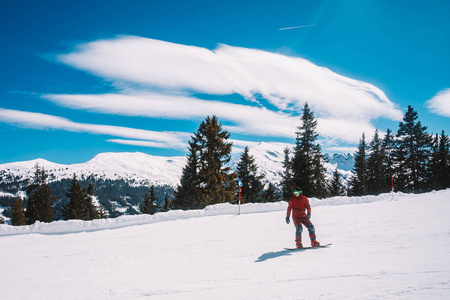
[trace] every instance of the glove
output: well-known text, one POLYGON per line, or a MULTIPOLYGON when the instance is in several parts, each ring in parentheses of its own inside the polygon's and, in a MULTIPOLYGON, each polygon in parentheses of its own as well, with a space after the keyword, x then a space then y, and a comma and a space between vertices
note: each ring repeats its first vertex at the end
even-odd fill
POLYGON ((286 218, 286 223, 289 224, 290 222, 290 218, 288 215, 286 218))
POLYGON ((309 211, 307 214, 307 219, 310 219, 311 217, 311 213, 309 211))

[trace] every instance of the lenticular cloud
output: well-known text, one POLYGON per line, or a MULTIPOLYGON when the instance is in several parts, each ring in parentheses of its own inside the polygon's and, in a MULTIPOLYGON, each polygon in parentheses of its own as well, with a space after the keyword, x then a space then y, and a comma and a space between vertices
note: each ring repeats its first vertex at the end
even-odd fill
POLYGON ((402 114, 380 89, 370 84, 339 75, 326 68, 320 67, 304 59, 259 50, 221 45, 214 50, 193 46, 183 45, 139 37, 126 36, 113 39, 96 41, 80 45, 71 53, 57 56, 59 61, 74 67, 117 82, 129 82, 154 87, 176 90, 188 90, 215 95, 239 94, 250 100, 256 101, 256 96, 262 96, 278 109, 287 112, 291 110, 299 111, 307 101, 317 114, 325 118, 341 118, 357 120, 364 120, 382 117, 401 121, 402 114))

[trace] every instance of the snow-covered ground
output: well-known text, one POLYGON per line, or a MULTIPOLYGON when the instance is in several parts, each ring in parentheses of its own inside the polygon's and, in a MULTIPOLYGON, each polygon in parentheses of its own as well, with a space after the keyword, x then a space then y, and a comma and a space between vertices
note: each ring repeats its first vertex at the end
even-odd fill
MULTIPOLYGON (((400 194, 365 197, 354 198, 340 197, 323 200, 310 199, 313 205, 312 218, 320 243, 334 243, 330 248, 290 252, 282 249, 294 246, 294 227, 285 223, 286 202, 242 206, 242 214, 237 217, 237 206, 217 205, 198 211, 173 211, 152 216, 124 216, 119 218, 89 222, 65 221, 21 227, 0 225, 0 299, 148 299, 264 299, 450 299, 450 190, 418 195, 400 194)), ((308 237, 304 230, 304 241, 308 237)))

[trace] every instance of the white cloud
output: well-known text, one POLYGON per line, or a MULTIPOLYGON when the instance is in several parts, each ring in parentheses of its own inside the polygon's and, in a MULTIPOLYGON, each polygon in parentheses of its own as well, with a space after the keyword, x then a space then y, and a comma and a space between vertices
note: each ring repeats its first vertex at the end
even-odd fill
MULTIPOLYGON (((264 108, 217 101, 204 100, 183 96, 173 96, 148 93, 135 95, 115 94, 85 95, 46 95, 45 98, 59 105, 75 109, 82 109, 94 112, 132 116, 139 116, 157 118, 191 119, 201 121, 207 116, 217 115, 220 121, 231 121, 234 125, 223 126, 225 129, 233 133, 262 136, 290 138, 295 138, 295 133, 300 123, 299 117, 294 117, 288 113, 276 112, 264 108)), ((338 139, 345 142, 356 143, 363 132, 374 132, 375 128, 366 120, 318 118, 318 132, 325 139, 338 139)))
POLYGON ((203 100, 190 97, 180 96, 172 96, 148 93, 139 95, 112 94, 92 95, 47 95, 46 98, 60 105, 71 108, 78 109, 84 109, 89 111, 130 116, 140 116, 158 118, 190 119, 201 120, 208 116, 217 115, 220 121, 228 120, 236 124, 240 133, 251 134, 263 136, 274 136, 291 137, 298 123, 298 119, 282 113, 279 113, 263 108, 217 101, 203 100))
POLYGON ((433 113, 446 117, 450 117, 450 87, 439 92, 431 99, 426 102, 427 106, 433 113))
MULTIPOLYGON (((110 140, 106 140, 109 142, 126 145, 138 146, 142 147, 159 148, 167 148, 167 147, 166 143, 160 142, 156 142, 141 140, 134 140, 114 139, 108 139, 110 140)), ((183 148, 187 147, 187 144, 183 145, 186 146, 183 148)))
POLYGON ((0 108, 0 122, 12 124, 22 127, 36 129, 44 129, 61 130, 73 132, 85 132, 93 134, 97 134, 113 136, 131 139, 145 140, 160 148, 164 146, 166 148, 185 149, 190 135, 184 132, 161 132, 138 129, 116 126, 102 125, 81 123, 77 123, 64 118, 40 113, 12 110, 0 108))
MULTIPOLYGON (((102 113, 155 118, 201 120, 210 115, 217 115, 226 125, 224 129, 240 134, 286 138, 295 138, 295 132, 300 124, 299 114, 307 101, 318 120, 318 131, 325 145, 336 146, 340 143, 357 143, 364 131, 368 136, 376 130, 371 121, 382 117, 400 121, 404 115, 380 89, 368 83, 341 76, 326 68, 320 67, 304 59, 260 50, 220 45, 214 50, 131 36, 126 36, 113 39, 96 41, 79 45, 72 53, 60 55, 56 59, 66 64, 110 80, 121 89, 121 93, 97 95, 47 95, 46 98, 62 106, 102 113), (220 101, 202 100, 185 95, 191 91, 215 95, 225 95, 238 94, 251 101, 247 106, 220 101), (266 99, 271 105, 271 109, 264 107, 261 98, 266 99), (164 90, 164 95, 141 90, 164 90), (136 83, 141 91, 136 90, 136 83)), ((111 142, 150 146, 154 141, 142 142, 116 139, 111 142)), ((140 138, 126 137, 135 140, 140 138)))
POLYGON ((321 136, 327 137, 331 140, 342 141, 352 143, 357 143, 361 137, 363 132, 365 133, 366 137, 371 137, 375 131, 375 127, 371 124, 362 120, 357 120, 331 119, 317 118, 318 123, 317 130, 321 136))
POLYGON ((138 37, 125 36, 116 39, 95 41, 81 45, 74 52, 58 56, 58 60, 64 63, 114 81, 122 81, 178 90, 187 89, 199 92, 220 95, 237 93, 249 99, 259 95, 267 99, 280 110, 300 110, 306 100, 318 116, 335 119, 339 118, 361 120, 383 117, 400 121, 403 115, 380 89, 370 84, 339 75, 326 68, 320 67, 304 59, 258 50, 221 45, 213 51, 201 47, 189 46, 138 37))

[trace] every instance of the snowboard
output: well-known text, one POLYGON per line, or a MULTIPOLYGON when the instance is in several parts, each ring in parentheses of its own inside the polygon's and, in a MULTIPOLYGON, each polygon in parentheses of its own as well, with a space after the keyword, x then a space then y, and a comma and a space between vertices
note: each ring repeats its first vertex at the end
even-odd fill
POLYGON ((323 245, 316 247, 311 247, 295 248, 284 248, 285 250, 292 251, 297 251, 308 250, 313 249, 324 248, 328 247, 332 245, 332 243, 330 243, 328 244, 323 245))

